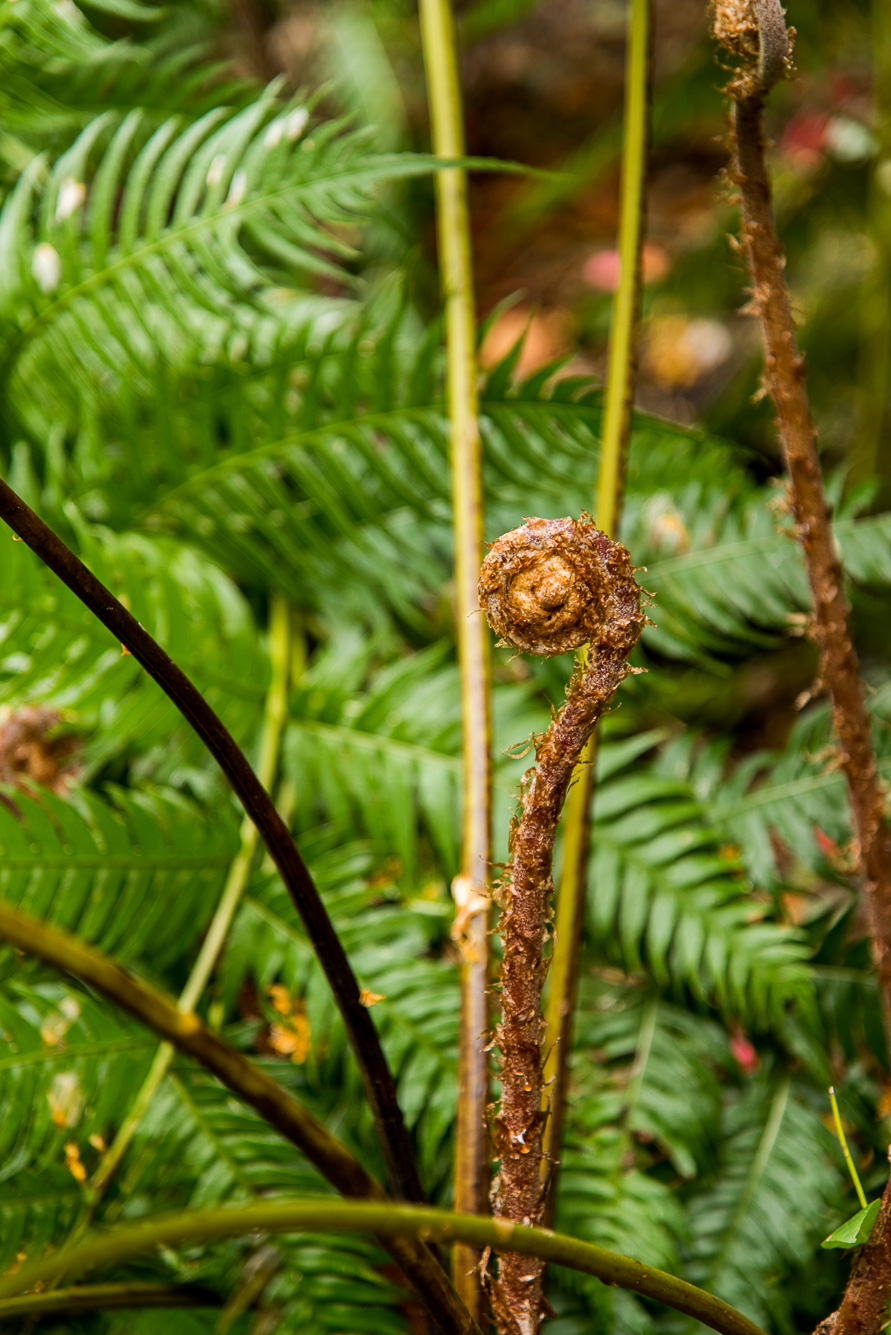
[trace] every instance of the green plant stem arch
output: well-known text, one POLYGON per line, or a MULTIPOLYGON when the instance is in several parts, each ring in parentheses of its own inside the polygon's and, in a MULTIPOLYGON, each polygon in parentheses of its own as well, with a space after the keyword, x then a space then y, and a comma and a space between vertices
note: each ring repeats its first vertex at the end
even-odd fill
POLYGON ((538 1257, 548 1262, 596 1276, 606 1284, 626 1288, 672 1307, 724 1335, 765 1335, 757 1325, 722 1300, 660 1269, 550 1230, 526 1227, 503 1219, 454 1214, 444 1210, 386 1203, 342 1202, 307 1198, 246 1206, 176 1213, 88 1238, 77 1246, 22 1268, 17 1274, 0 1280, 0 1319, 3 1314, 2 1300, 73 1274, 116 1265, 160 1246, 174 1246, 259 1232, 371 1232, 380 1237, 411 1237, 442 1244, 457 1242, 538 1257))

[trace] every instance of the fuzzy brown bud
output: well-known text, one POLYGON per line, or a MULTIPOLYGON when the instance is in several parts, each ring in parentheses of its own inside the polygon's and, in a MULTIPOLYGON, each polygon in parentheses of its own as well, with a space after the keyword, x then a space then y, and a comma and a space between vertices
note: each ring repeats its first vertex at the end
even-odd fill
POLYGON ((607 643, 616 650, 630 652, 645 618, 640 609, 640 594, 626 550, 597 529, 589 515, 583 514, 580 520, 531 518, 493 543, 483 563, 479 585, 480 604, 493 631, 507 644, 528 653, 546 657, 571 651, 586 643, 607 643))

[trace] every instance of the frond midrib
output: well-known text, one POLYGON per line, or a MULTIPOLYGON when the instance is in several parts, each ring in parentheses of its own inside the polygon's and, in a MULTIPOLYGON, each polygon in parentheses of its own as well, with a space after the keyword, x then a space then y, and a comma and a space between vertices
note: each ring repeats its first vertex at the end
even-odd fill
MULTIPOLYGON (((781 533, 775 533, 769 537, 765 535, 725 544, 717 543, 713 546, 699 548, 692 551, 649 564, 646 569, 649 578, 669 578, 677 573, 682 575, 701 566, 707 566, 751 555, 762 555, 768 543, 794 558, 798 550, 791 544, 791 540, 781 533)), ((834 525, 835 534, 848 534, 871 524, 879 524, 891 520, 891 514, 882 514, 861 519, 838 520, 834 525)))
POLYGON ((296 730, 325 738, 329 737, 344 744, 369 751, 385 752, 393 756, 425 765, 437 765, 450 771, 460 778, 461 770, 461 758, 413 743, 342 724, 329 724, 321 721, 296 718, 292 722, 296 730))
POLYGON ((0 1072, 16 1070, 25 1067, 52 1063, 58 1061, 67 1061, 81 1057, 90 1058, 157 1047, 157 1041, 150 1036, 134 1035, 130 1037, 93 1043, 86 1041, 45 1048, 29 1053, 0 1057, 0 1072))
POLYGON ((156 240, 120 257, 104 269, 91 275, 66 291, 45 307, 15 335, 0 362, 0 383, 5 382, 18 355, 39 329, 80 298, 113 281, 118 274, 127 270, 137 270, 147 259, 164 251, 169 246, 182 243, 223 223, 236 222, 256 211, 286 197, 302 193, 311 196, 314 190, 323 189, 335 182, 347 182, 367 177, 376 165, 381 166, 386 158, 366 160, 362 167, 345 169, 334 174, 315 178, 310 182, 301 182, 256 196, 230 208, 205 217, 198 218, 178 229, 166 229, 156 240))
POLYGON ((327 435, 341 433, 350 428, 369 429, 384 427, 392 421, 422 420, 431 413, 442 412, 443 406, 441 401, 434 404, 401 406, 361 416, 335 419, 265 444, 237 455, 232 455, 211 466, 195 473, 185 481, 167 491, 159 502, 146 507, 135 515, 135 522, 142 523, 150 516, 161 513, 178 500, 195 490, 203 490, 208 484, 229 473, 248 468, 285 450, 322 441, 327 435))
POLYGON ((788 1110, 791 1088, 791 1077, 786 1072, 777 1088, 739 1197, 722 1234, 720 1246, 710 1263, 707 1282, 711 1284, 731 1249, 734 1237, 742 1226, 765 1174, 788 1110))
MULTIPOLYGON (((252 702, 262 701, 264 697, 263 689, 243 680, 229 679, 222 674, 207 666, 207 659, 195 660, 185 656, 178 656, 178 660, 186 671, 199 677, 205 686, 214 686, 252 702)), ((71 633, 72 638, 86 637, 105 651, 111 651, 115 642, 109 631, 94 616, 85 616, 82 621, 58 611, 56 605, 50 613, 48 609, 38 609, 44 614, 50 616, 53 625, 71 633)), ((12 612, 22 612, 22 601, 10 592, 0 589, 0 607, 6 607, 12 612)), ((0 687, 4 679, 0 676, 0 687)))
POLYGON ((18 871, 32 869, 36 866, 47 870, 112 870, 135 871, 150 870, 173 871, 189 869, 228 867, 231 862, 231 854, 221 854, 166 856, 155 855, 143 857, 136 853, 125 855, 106 855, 98 851, 89 854, 53 855, 45 856, 37 852, 29 857, 0 855, 0 875, 7 870, 18 871))
MULTIPOLYGON (((839 770, 787 781, 778 785, 758 785, 739 799, 725 804, 709 803, 710 818, 716 823, 722 823, 753 810, 827 787, 844 782, 844 774, 839 770)), ((891 756, 878 757, 877 764, 880 775, 884 778, 891 778, 891 756)))

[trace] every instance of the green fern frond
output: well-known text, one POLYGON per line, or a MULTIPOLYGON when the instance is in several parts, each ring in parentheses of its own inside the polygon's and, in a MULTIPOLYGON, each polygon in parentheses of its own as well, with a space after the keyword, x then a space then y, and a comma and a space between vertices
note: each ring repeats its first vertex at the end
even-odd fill
MULTIPOLYGON (((690 486, 680 495, 672 493, 672 503, 689 523, 695 516, 699 530, 706 524, 712 531, 696 542, 695 529, 688 539, 691 549, 675 556, 649 558, 645 544, 633 547, 647 563, 646 586, 655 594, 657 626, 649 630, 646 643, 657 651, 682 660, 709 661, 711 657, 735 659, 777 647, 792 633, 800 633, 800 620, 811 604, 801 549, 786 532, 779 532, 767 505, 769 494, 760 490, 744 498, 746 503, 714 522, 721 505, 717 493, 705 494, 690 486)), ((848 578, 858 585, 886 590, 891 586, 891 513, 859 518, 849 517, 836 522, 835 529, 848 578)))
POLYGON ((592 947, 629 970, 647 972, 660 987, 688 987, 695 997, 713 1002, 730 1013, 749 1017, 767 1026, 791 999, 806 1005, 813 991, 806 963, 808 948, 800 933, 772 920, 764 905, 752 899, 738 855, 724 844, 689 785, 637 766, 633 773, 623 773, 598 788, 598 807, 589 866, 588 930, 592 947))
MULTIPOLYGON (((743 851, 747 869, 759 884, 771 886, 781 879, 772 834, 778 835, 800 865, 816 871, 827 866, 827 847, 846 844, 851 836, 850 819, 845 794, 845 781, 837 763, 828 706, 824 704, 809 708, 796 722, 782 751, 756 751, 734 766, 728 763, 726 741, 702 746, 694 736, 679 737, 663 748, 655 766, 660 773, 689 779, 713 826, 743 851)), ((887 682, 872 691, 869 702, 879 771, 885 777, 891 776, 891 688, 887 682)))
POLYGON ((430 163, 420 155, 371 155, 362 136, 333 123, 317 125, 306 135, 307 110, 278 101, 274 87, 238 111, 221 105, 193 121, 171 118, 155 129, 139 108, 122 117, 109 112, 93 120, 54 164, 39 156, 27 166, 0 213, 0 320, 7 343, 0 370, 21 418, 38 440, 58 421, 76 420, 79 403, 112 398, 123 376, 139 377, 160 358, 178 365, 204 363, 222 357, 241 362, 251 345, 285 333, 301 309, 295 287, 322 276, 343 281, 356 252, 341 236, 366 214, 370 196, 382 182, 428 173, 430 163))
POLYGON ((40 1256, 70 1229, 82 1200, 82 1192, 69 1171, 58 1164, 44 1164, 39 1172, 28 1170, 15 1171, 0 1178, 0 1264, 4 1273, 23 1256, 40 1256))
MULTIPOLYGON (((188 399, 190 442, 171 452, 174 465, 157 478, 158 499, 140 521, 178 526, 253 583, 285 585, 291 597, 321 607, 348 596, 343 616, 367 622, 380 614, 381 594, 413 634, 427 633, 450 562, 447 430, 437 363, 410 324, 393 319, 373 333, 366 323, 340 346, 298 350, 304 359, 285 387, 277 375, 223 395, 226 425, 220 450, 220 395, 209 414, 193 394, 188 399), (205 441, 197 458, 195 418, 205 441)), ((709 664, 717 658, 739 658, 782 643, 807 604, 806 582, 798 548, 775 530, 767 490, 748 481, 733 447, 638 414, 632 442, 623 540, 648 568, 644 583, 656 593, 655 627, 643 639, 656 652, 709 664)), ((601 414, 599 397, 570 380, 547 390, 537 380, 511 387, 506 364, 494 372, 481 401, 488 537, 513 527, 522 515, 577 513, 588 504, 596 473, 601 414)), ((888 516, 841 519, 839 531, 852 581, 881 590, 891 583, 888 516)), ((164 431, 185 432, 167 413, 164 431)))
MULTIPOLYGON (((360 983, 379 998, 374 1005, 375 1020, 396 1079, 402 1110, 416 1137, 420 1156, 432 1189, 444 1187, 448 1174, 446 1148, 454 1116, 457 1062, 458 975, 454 965, 436 957, 450 918, 450 905, 440 896, 432 900, 416 893, 401 898, 370 845, 339 843, 330 829, 302 835, 301 844, 360 983)), ((273 1024, 279 1019, 267 999, 271 985, 281 982, 301 1004, 311 1045, 307 1067, 324 1086, 335 1090, 354 1127, 361 1126, 366 1157, 377 1157, 369 1122, 355 1114, 361 1090, 347 1050, 342 1027, 331 1006, 328 989, 278 880, 259 876, 252 883, 233 924, 219 972, 223 995, 231 1000, 246 979, 257 988, 267 1019, 273 1024)))
MULTIPOLYGON (((658 738, 648 734, 620 742, 605 740, 600 749, 598 806, 589 877, 589 936, 593 949, 631 970, 644 970, 661 987, 689 987, 695 995, 766 1025, 792 999, 802 1001, 813 994, 806 967, 808 947, 800 933, 774 922, 762 903, 752 899, 739 856, 731 853, 686 780, 655 773, 638 759, 658 738)), ((414 883, 426 833, 437 856, 437 870, 450 879, 454 873, 457 826, 458 697, 453 667, 441 667, 441 648, 401 657, 378 673, 368 671, 375 652, 366 640, 341 634, 315 658, 295 699, 287 766, 305 821, 327 820, 344 829, 361 828, 402 860, 408 885, 414 883)), ((544 709, 516 687, 496 689, 496 755, 546 724, 544 709)), ((515 753, 500 757, 495 779, 498 832, 503 839, 527 761, 515 753)), ((503 844, 495 857, 507 856, 503 844)))
POLYGON ((842 1207, 842 1181, 830 1134, 821 1121, 822 1108, 808 1092, 791 1083, 787 1076, 768 1073, 753 1078, 745 1093, 728 1098, 722 1135, 722 1161, 718 1174, 690 1196, 689 1207, 692 1238, 689 1278, 732 1303, 768 1330, 794 1329, 788 1294, 779 1276, 792 1270, 805 1278, 798 1292, 810 1293, 807 1305, 812 1321, 824 1310, 813 1302, 819 1290, 819 1270, 827 1265, 817 1246, 842 1207))
POLYGON ((176 111, 198 116, 223 101, 236 107, 256 95, 256 85, 234 75, 224 62, 213 59, 214 19, 200 4, 151 5, 138 0, 103 0, 85 5, 44 0, 17 0, 3 5, 0 15, 0 66, 3 72, 0 103, 4 132, 0 139, 0 179, 18 176, 36 151, 64 149, 89 122, 103 112, 142 107, 155 124, 176 111), (117 32, 125 25, 131 36, 111 39, 96 27, 108 18, 117 32))
MULTIPOLYGON (((0 704, 12 707, 34 703, 58 708, 86 735, 85 761, 88 776, 109 760, 135 746, 144 753, 183 725, 164 694, 72 593, 56 579, 23 543, 17 543, 8 532, 0 534, 5 578, 0 594, 0 704)), ((86 562, 202 688, 210 703, 221 711, 235 737, 247 741, 256 736, 269 670, 251 611, 235 585, 203 556, 181 544, 131 534, 120 536, 79 523, 80 552, 86 562)), ((187 754, 201 755, 193 745, 187 754)))
POLYGON ((443 662, 449 651, 442 645, 395 661, 372 676, 367 691, 355 692, 356 669, 365 678, 374 647, 360 637, 341 633, 314 660, 291 700, 291 722, 286 749, 286 764, 303 824, 314 817, 333 820, 340 829, 355 828, 375 837, 399 859, 410 879, 416 874, 419 856, 418 837, 421 829, 428 833, 443 868, 456 868, 460 773, 460 712, 455 668, 443 662))
MULTIPOLYGON (((70 1170, 88 1172, 99 1158, 95 1140, 108 1137, 131 1093, 145 1075, 155 1048, 152 1037, 82 990, 60 982, 35 979, 32 970, 11 970, 0 984, 0 1032, 5 1040, 0 1051, 0 1104, 5 1112, 0 1126, 0 1160, 3 1164, 3 1178, 10 1186, 8 1203, 0 1196, 0 1220, 17 1212, 23 1219, 34 1214, 35 1198, 22 1189, 34 1172, 49 1174, 49 1181, 63 1188, 61 1200, 48 1191, 48 1208, 65 1213, 82 1195, 70 1170), (74 1143, 78 1158, 66 1168, 65 1146, 74 1143)), ((10 1235, 0 1228, 0 1266, 9 1261, 10 1235)), ((21 1249, 23 1238, 18 1234, 14 1249, 21 1249)))
POLYGON ((113 802, 82 789, 73 803, 43 791, 35 798, 12 793, 13 808, 0 803, 0 895, 9 903, 77 934, 124 961, 150 961, 156 968, 167 967, 189 955, 216 902, 237 844, 234 819, 220 813, 211 819, 194 805, 170 793, 116 791, 113 802))
MULTIPOLYGON (((143 1209, 140 1203, 151 1201, 152 1214, 165 1205, 208 1207, 235 1199, 328 1192, 329 1188, 300 1156, 253 1113, 201 1072, 178 1068, 168 1079, 151 1108, 125 1161, 120 1196, 109 1205, 108 1220, 143 1209)), ((264 1297, 277 1317, 271 1331, 293 1330, 296 1324, 310 1335, 331 1335, 342 1330, 381 1331, 381 1335, 403 1335, 406 1326, 397 1309, 404 1294, 379 1273, 386 1257, 370 1240, 296 1235, 276 1238, 272 1280, 264 1297)), ((206 1253, 198 1262, 199 1275, 216 1277, 225 1291, 232 1291, 257 1244, 235 1243, 206 1253)))
MULTIPOLYGON (((384 643, 336 626, 329 641, 314 657, 291 701, 291 721, 286 748, 286 769, 294 790, 301 826, 330 820, 338 828, 356 830, 374 839, 399 861, 408 884, 416 881, 425 853, 433 852, 437 871, 450 881, 456 871, 459 836, 460 708, 457 673, 449 644, 439 643, 413 654, 388 655, 382 664, 384 643)), ((507 753, 542 723, 542 711, 526 690, 497 688, 494 694, 495 732, 494 818, 496 859, 507 857, 507 832, 522 774, 528 762, 507 753)))
POLYGON ((640 988, 609 986, 593 977, 581 982, 576 1024, 573 1062, 574 1116, 580 1127, 587 1123, 586 1105, 590 1098, 603 1108, 612 1105, 614 1118, 638 1146, 638 1155, 658 1164, 665 1159, 681 1177, 691 1180, 715 1164, 721 1109, 721 1081, 729 1064, 728 1035, 712 1018, 694 1014, 640 988))

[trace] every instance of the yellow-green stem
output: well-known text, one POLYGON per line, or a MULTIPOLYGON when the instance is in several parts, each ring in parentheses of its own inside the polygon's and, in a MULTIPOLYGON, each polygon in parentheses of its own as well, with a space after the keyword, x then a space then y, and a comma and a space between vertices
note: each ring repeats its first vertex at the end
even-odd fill
POLYGON ((489 1247, 542 1259, 599 1277, 604 1283, 620 1286, 661 1302, 691 1316, 724 1335, 765 1335, 753 1322, 719 1298, 654 1267, 549 1230, 528 1227, 503 1219, 464 1215, 431 1208, 390 1203, 343 1202, 321 1198, 306 1198, 164 1215, 87 1238, 84 1242, 24 1267, 16 1275, 0 1278, 0 1300, 66 1275, 119 1265, 153 1249, 239 1236, 259 1232, 370 1232, 385 1238, 415 1238, 444 1243, 463 1241, 476 1248, 489 1247))
MULTIPOLYGON (((619 238, 620 280, 613 302, 607 369, 602 447, 595 511, 595 524, 611 537, 616 537, 621 509, 636 369, 636 339, 641 287, 641 254, 645 220, 645 189, 649 139, 652 0, 631 0, 628 29, 619 238)), ((544 1173, 552 1177, 546 1218, 552 1218, 556 1181, 553 1165, 559 1160, 579 953, 583 926, 590 809, 594 782, 595 734, 585 748, 566 806, 562 863, 556 909, 555 940, 546 1013, 550 1046, 545 1068, 546 1094, 550 1113, 546 1127, 544 1173)))
MULTIPOLYGON (((222 895, 188 979, 176 1007, 185 1014, 193 1011, 203 993, 222 950, 236 909, 246 886, 259 838, 257 826, 247 816, 242 823, 239 850, 231 864, 222 895)), ((285 598, 278 594, 273 596, 270 623, 270 653, 272 677, 265 704, 263 726, 256 772, 265 789, 271 789, 277 768, 281 739, 287 713, 287 697, 291 642, 291 611, 285 598)), ((77 1233, 88 1223, 125 1154, 173 1060, 175 1047, 165 1042, 157 1049, 152 1065, 127 1115, 87 1186, 88 1212, 77 1233)))
MULTIPOLYGON (((488 1094, 486 1050, 488 950, 488 877, 490 857, 490 722, 488 654, 485 623, 478 610, 477 583, 482 556, 482 503, 481 456, 476 385, 475 318, 466 173, 462 168, 450 168, 436 173, 436 196, 439 258, 445 306, 448 404, 451 435, 451 461, 456 595, 456 626, 461 685, 463 745, 463 800, 461 877, 455 888, 458 913, 455 930, 461 954, 461 1023, 454 1190, 457 1210, 477 1214, 486 1210, 487 1149, 484 1118, 488 1094)), ((465 150, 455 27, 450 0, 420 0, 421 33, 428 89, 433 150, 439 158, 462 158, 465 150)), ((480 1316, 481 1296, 476 1254, 463 1245, 454 1250, 453 1269, 455 1285, 472 1315, 480 1316)))
MULTIPOLYGON (((75 1314, 127 1309, 206 1307, 220 1307, 222 1301, 217 1295, 196 1285, 133 1281, 79 1286, 29 1294, 0 1301, 0 1323, 16 1317, 27 1318, 31 1321, 51 1315, 62 1314, 69 1317, 75 1314)), ((26 1323, 22 1330, 31 1329, 26 1323)))
POLYGON ((843 1155, 851 1177, 861 1208, 865 1209, 867 1205, 867 1200, 848 1146, 840 1114, 834 1087, 830 1086, 829 1093, 835 1128, 842 1150, 843 1155))

